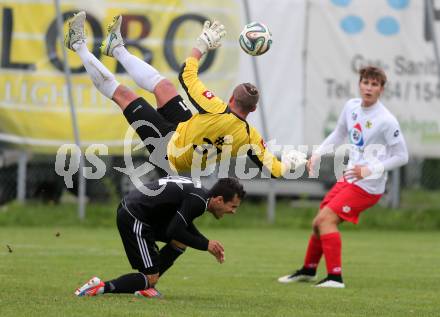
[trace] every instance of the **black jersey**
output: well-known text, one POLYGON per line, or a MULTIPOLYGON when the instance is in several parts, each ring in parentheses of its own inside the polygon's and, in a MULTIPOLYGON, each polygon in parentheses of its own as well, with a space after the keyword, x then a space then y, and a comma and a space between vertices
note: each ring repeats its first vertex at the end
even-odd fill
POLYGON ((208 194, 206 189, 202 187, 199 181, 194 181, 189 178, 175 176, 163 178, 158 180, 144 185, 151 193, 147 195, 141 190, 136 189, 128 193, 124 198, 122 202, 123 207, 134 217, 146 225, 151 227, 155 235, 155 240, 166 242, 176 240, 188 246, 201 250, 207 250, 208 246, 208 239, 201 234, 193 224, 193 220, 203 214, 207 208, 208 198, 208 194))

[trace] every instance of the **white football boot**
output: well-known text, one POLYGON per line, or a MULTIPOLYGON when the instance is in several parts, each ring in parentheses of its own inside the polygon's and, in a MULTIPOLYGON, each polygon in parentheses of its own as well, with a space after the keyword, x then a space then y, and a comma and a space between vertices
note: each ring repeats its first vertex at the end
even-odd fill
POLYGON ((66 47, 74 51, 73 44, 81 42, 81 41, 86 42, 86 35, 84 29, 84 24, 86 17, 86 13, 83 11, 81 11, 68 20, 68 32, 66 33, 64 42, 66 47))
POLYGON ((120 30, 122 22, 122 16, 120 15, 114 17, 112 22, 108 25, 107 30, 108 30, 108 34, 106 38, 103 42, 101 46, 101 52, 105 55, 112 57, 113 57, 113 50, 117 47, 122 46, 124 45, 123 38, 122 38, 120 30))
POLYGON ((328 277, 315 284, 314 287, 319 288, 345 288, 345 284, 343 282, 341 277, 341 281, 337 281, 328 277))
POLYGON ((92 277, 89 281, 79 288, 74 292, 75 295, 80 297, 85 296, 94 296, 99 295, 104 293, 104 289, 105 283, 102 281, 97 277, 92 277))

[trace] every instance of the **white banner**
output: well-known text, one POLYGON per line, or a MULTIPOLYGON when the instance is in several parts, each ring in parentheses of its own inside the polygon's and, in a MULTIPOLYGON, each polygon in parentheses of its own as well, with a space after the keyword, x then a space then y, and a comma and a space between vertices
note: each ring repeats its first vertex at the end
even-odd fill
MULTIPOLYGON (((305 26, 305 13, 306 1, 300 0, 263 0, 255 1, 249 0, 250 20, 264 22, 272 32, 273 42, 271 49, 263 55, 255 58, 259 67, 263 112, 266 117, 268 129, 268 139, 275 139, 277 144, 290 145, 304 144, 303 130, 303 72, 303 54, 305 26)), ((253 72, 250 58, 242 52, 238 82, 251 81, 253 72)), ((262 132, 261 117, 261 112, 257 109, 256 113, 250 115, 249 122, 253 124, 262 132)))
MULTIPOLYGON (((355 1, 343 0, 322 1, 312 0, 310 4, 307 40, 306 96, 307 104, 305 112, 305 128, 306 144, 319 144, 333 128, 344 103, 349 99, 358 96, 358 78, 357 71, 360 67, 370 64, 382 67, 388 76, 388 81, 382 101, 389 110, 398 118, 412 155, 436 157, 440 157, 440 86, 433 44, 427 31, 426 8, 426 1, 397 0, 382 1, 360 0, 355 1)), ((440 7, 438 7, 436 15, 440 16, 440 7)))

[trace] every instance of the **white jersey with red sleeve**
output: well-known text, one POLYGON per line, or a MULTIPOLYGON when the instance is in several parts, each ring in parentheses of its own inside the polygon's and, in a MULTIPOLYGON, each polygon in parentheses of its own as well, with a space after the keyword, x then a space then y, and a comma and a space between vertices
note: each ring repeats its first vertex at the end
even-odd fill
POLYGON ((387 178, 387 171, 406 164, 408 160, 408 154, 405 141, 401 132, 398 121, 380 101, 369 107, 361 107, 362 99, 358 98, 350 100, 346 103, 338 121, 336 128, 326 139, 317 150, 317 154, 324 154, 329 145, 340 146, 348 136, 349 152, 349 160, 347 170, 357 165, 367 165, 373 174, 354 183, 370 194, 382 194, 385 190, 385 186, 387 178))

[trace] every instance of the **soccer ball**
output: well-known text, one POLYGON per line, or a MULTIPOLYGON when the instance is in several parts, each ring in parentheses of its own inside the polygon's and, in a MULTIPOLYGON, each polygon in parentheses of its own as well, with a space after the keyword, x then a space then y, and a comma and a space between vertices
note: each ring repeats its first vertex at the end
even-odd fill
POLYGON ((268 51, 272 43, 272 35, 267 26, 262 23, 258 22, 251 22, 245 26, 240 35, 239 40, 240 47, 248 54, 254 56, 258 56, 263 54, 268 51))

